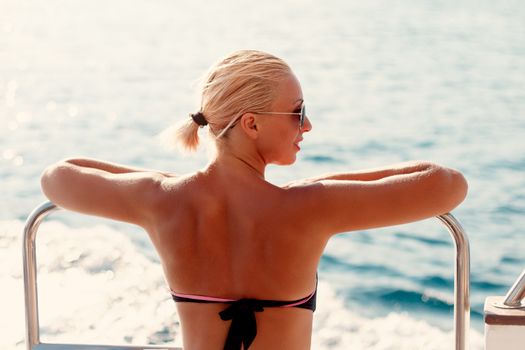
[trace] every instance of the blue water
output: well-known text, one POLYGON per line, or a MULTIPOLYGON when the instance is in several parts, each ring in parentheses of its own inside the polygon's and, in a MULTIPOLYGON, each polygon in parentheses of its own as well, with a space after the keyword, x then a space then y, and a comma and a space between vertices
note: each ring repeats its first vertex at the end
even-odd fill
MULTIPOLYGON (((39 191, 39 174, 46 165, 66 156, 82 155, 181 173, 193 171, 206 163, 206 150, 188 158, 161 147, 155 136, 166 127, 198 108, 194 83, 212 62, 238 48, 259 48, 287 59, 300 79, 314 129, 307 135, 297 163, 291 167, 271 167, 268 178, 277 183, 321 173, 371 167, 412 159, 427 159, 460 169, 470 182, 469 198, 454 212, 470 236, 472 260, 472 316, 474 327, 481 330, 484 298, 489 295, 503 295, 525 266, 525 47, 525 8, 520 1, 324 1, 293 1, 250 3, 232 0, 215 3, 180 1, 48 1, 44 2, 3 0, 0 13, 0 123, 0 220, 24 220, 33 207, 45 199, 39 191)), ((321 263, 320 274, 344 300, 348 308, 367 317, 379 317, 398 310, 447 330, 452 327, 453 246, 448 234, 437 219, 404 226, 339 235, 332 240, 321 263)), ((147 248, 145 237, 134 233, 136 243, 147 248)), ((72 226, 87 224, 79 218, 69 219, 72 226)))

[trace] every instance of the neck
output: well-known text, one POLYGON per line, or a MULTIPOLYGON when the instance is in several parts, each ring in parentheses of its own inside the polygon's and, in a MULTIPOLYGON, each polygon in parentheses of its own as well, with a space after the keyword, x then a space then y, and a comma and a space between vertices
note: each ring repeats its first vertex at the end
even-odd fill
POLYGON ((261 179, 265 180, 265 172, 266 164, 261 158, 256 155, 252 155, 240 152, 234 152, 224 149, 219 149, 215 158, 208 167, 210 167, 227 169, 229 171, 233 171, 239 174, 247 174, 251 176, 255 176, 261 179))

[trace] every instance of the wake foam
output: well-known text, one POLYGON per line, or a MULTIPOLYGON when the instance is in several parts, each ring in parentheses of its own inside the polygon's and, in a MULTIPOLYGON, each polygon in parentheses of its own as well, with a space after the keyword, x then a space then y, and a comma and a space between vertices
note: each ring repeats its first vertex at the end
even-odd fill
MULTIPOLYGON (((45 342, 107 344, 173 344, 181 347, 180 327, 175 307, 165 283, 160 265, 147 257, 127 235, 115 229, 102 225, 85 228, 71 228, 59 222, 51 221, 42 224, 37 240, 38 282, 41 339, 45 342)), ((311 348, 319 350, 350 349, 439 349, 448 350, 453 348, 453 334, 439 329, 407 315, 393 312, 385 317, 367 318, 360 316, 345 306, 343 299, 337 296, 328 282, 320 280, 318 292, 318 308, 315 314, 311 348)), ((24 349, 24 313, 22 263, 22 235, 23 223, 16 221, 1 221, 0 226, 0 282, 3 290, 0 307, 8 316, 0 319, 0 349, 24 349)), ((471 349, 483 349, 483 337, 477 332, 471 331, 471 349)))

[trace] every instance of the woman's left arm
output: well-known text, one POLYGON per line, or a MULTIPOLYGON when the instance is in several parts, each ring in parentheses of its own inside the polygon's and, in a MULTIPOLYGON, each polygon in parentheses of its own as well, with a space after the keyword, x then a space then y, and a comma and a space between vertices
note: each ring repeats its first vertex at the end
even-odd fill
POLYGON ((90 215, 94 215, 131 223, 144 227, 148 225, 153 218, 163 180, 169 175, 154 171, 127 167, 111 163, 90 159, 77 158, 61 161, 46 168, 41 178, 41 184, 44 194, 57 205, 66 209, 90 215))

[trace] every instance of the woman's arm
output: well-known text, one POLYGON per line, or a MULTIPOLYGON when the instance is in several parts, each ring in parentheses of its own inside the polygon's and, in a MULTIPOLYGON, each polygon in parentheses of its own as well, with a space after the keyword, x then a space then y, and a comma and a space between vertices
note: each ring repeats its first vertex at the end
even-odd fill
POLYGON ((68 159, 52 165, 46 168, 41 178, 41 186, 44 193, 51 201, 63 208, 91 215, 95 215, 136 224, 144 227, 152 220, 155 206, 158 201, 162 182, 167 176, 159 172, 133 168, 92 159, 68 159))
POLYGON ((330 234, 406 223, 423 219, 449 212, 463 201, 467 192, 467 182, 458 171, 427 162, 410 162, 405 166, 399 165, 378 170, 348 174, 337 174, 312 179, 300 185, 288 187, 288 190, 296 194, 294 201, 303 213, 303 217, 310 220, 320 231, 330 234))
POLYGON ((335 173, 325 174, 292 182, 283 187, 291 187, 298 184, 315 183, 324 180, 342 180, 365 181, 370 181, 379 180, 390 176, 414 173, 415 172, 426 170, 435 165, 428 162, 418 161, 409 161, 388 166, 341 173, 335 173))
POLYGON ((175 174, 149 169, 134 167, 132 167, 125 165, 103 161, 95 159, 89 158, 70 158, 63 160, 63 162, 82 167, 88 168, 92 168, 102 170, 110 173, 117 174, 137 172, 159 173, 167 177, 172 177, 176 176, 175 174))

